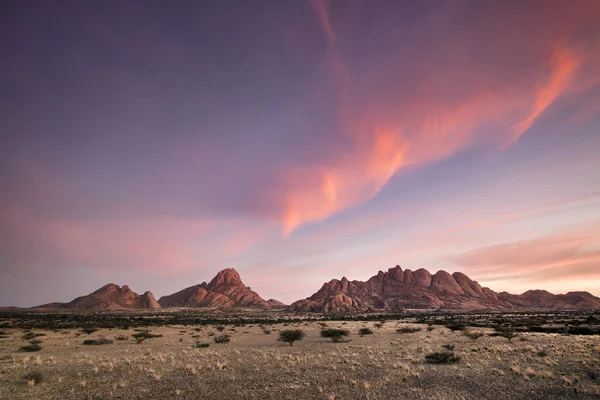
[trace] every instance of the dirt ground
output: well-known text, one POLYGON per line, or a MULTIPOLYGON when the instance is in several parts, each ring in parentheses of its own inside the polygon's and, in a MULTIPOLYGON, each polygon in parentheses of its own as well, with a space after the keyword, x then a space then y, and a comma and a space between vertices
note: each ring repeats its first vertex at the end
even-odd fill
POLYGON ((389 321, 378 329, 373 322, 327 322, 328 327, 349 329, 348 342, 334 343, 320 336, 321 324, 314 322, 265 326, 272 332, 267 335, 259 325, 228 326, 221 332, 214 326, 175 326, 151 328, 152 333, 163 337, 147 339, 139 344, 130 337, 126 340, 115 340, 115 336, 136 334, 135 330, 103 329, 88 335, 75 329, 57 332, 32 330, 47 335, 39 337, 41 350, 37 352, 19 352, 20 347, 28 344, 21 329, 5 329, 0 340, 0 399, 292 399, 600 399, 600 340, 599 336, 576 336, 540 333, 522 333, 510 343, 505 338, 488 336, 492 329, 472 328, 487 335, 473 341, 459 332, 440 326, 428 333, 426 325, 389 321), (455 345, 454 353, 461 358, 458 363, 447 365, 425 363, 425 354, 444 350, 442 345, 455 345), (298 328, 304 330, 306 337, 292 346, 278 341, 278 330, 298 328), (111 344, 92 346, 82 344, 84 340, 102 338, 114 340, 111 344), (214 343, 213 338, 223 334, 231 334, 231 342, 223 344, 214 343), (407 326, 422 328, 420 332, 398 334, 396 329, 407 326), (24 377, 34 371, 41 372, 41 383, 24 377), (373 335, 358 336, 358 330, 364 327, 372 328, 373 335), (205 348, 194 348, 197 341, 211 344, 205 348))

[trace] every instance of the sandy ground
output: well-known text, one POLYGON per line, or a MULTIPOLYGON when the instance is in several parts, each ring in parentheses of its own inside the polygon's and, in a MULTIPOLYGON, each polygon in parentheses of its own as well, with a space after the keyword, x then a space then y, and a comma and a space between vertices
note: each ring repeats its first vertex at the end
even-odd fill
MULTIPOLYGON (((99 346, 83 346, 83 340, 104 337, 114 340, 115 336, 135 334, 135 330, 103 329, 89 335, 73 330, 61 332, 33 330, 47 335, 41 338, 42 351, 32 353, 20 352, 19 347, 27 344, 20 329, 6 329, 0 344, 0 399, 290 399, 593 399, 600 399, 600 378, 594 374, 600 372, 600 337, 526 333, 509 343, 505 338, 484 336, 475 341, 441 326, 428 333, 425 325, 409 324, 423 329, 418 333, 398 334, 395 329, 408 324, 390 321, 378 330, 372 322, 329 322, 328 326, 351 330, 348 343, 334 343, 319 336, 321 326, 316 322, 266 326, 273 331, 267 335, 257 324, 239 327, 227 326, 221 334, 214 326, 172 326, 151 329, 152 333, 164 335, 138 344, 132 339, 99 346), (424 354, 442 350, 443 344, 453 344, 461 362, 450 365, 432 365, 425 362, 424 354), (277 341, 279 329, 303 328, 307 337, 291 346, 277 341), (23 377, 33 371, 41 371, 43 382, 33 384, 23 377), (226 344, 214 344, 211 334, 217 335, 229 333, 232 340, 226 344), (374 334, 361 337, 356 332, 363 327, 372 327, 374 334), (209 348, 193 348, 197 341, 210 343, 209 348)), ((473 329, 488 333, 490 329, 473 329)))

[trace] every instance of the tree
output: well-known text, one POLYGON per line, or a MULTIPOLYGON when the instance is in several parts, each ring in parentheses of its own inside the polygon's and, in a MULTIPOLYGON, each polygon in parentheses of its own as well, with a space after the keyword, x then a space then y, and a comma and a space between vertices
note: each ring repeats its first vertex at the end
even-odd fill
POLYGON ((284 330, 279 333, 279 337, 278 340, 284 342, 289 343, 291 347, 295 341, 297 341, 301 340, 305 337, 305 333, 302 330, 296 329, 293 330, 284 330))
POLYGON ((329 338, 334 342, 340 342, 342 338, 349 335, 349 331, 348 330, 340 329, 330 328, 328 329, 323 329, 321 332, 321 337, 328 338, 329 338))

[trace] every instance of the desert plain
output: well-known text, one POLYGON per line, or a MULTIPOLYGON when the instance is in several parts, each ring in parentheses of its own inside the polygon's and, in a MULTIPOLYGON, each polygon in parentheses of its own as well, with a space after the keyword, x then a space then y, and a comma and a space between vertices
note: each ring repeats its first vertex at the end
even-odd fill
POLYGON ((217 323, 177 324, 137 327, 66 328, 56 329, 24 327, 22 319, 12 324, 5 317, 0 334, 0 399, 324 399, 600 399, 600 335, 577 335, 541 332, 517 332, 510 341, 489 327, 454 327, 450 325, 425 323, 415 318, 376 320, 329 320, 307 319, 251 323, 225 319, 217 323), (292 345, 278 340, 280 331, 300 328, 306 336, 292 345), (456 362, 445 364, 429 363, 425 356, 435 352, 452 353, 456 362), (341 329, 349 332, 338 343, 320 336, 323 329, 341 329), (139 342, 134 337, 151 331, 151 337, 139 342), (23 351, 32 342, 40 347, 38 351, 23 351), (216 343, 215 338, 229 337, 228 343, 216 343), (105 344, 84 345, 84 340, 102 344, 107 339, 105 344), (361 335, 359 331, 366 328, 372 333, 361 335))

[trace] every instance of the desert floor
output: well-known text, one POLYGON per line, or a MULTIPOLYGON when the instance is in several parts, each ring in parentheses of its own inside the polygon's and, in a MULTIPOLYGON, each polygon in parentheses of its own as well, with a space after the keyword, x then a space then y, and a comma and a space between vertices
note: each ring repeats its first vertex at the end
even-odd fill
MULTIPOLYGON (((576 336, 540 333, 522 333, 510 343, 505 338, 485 336, 473 341, 458 331, 454 332, 440 325, 428 333, 426 325, 389 321, 378 329, 373 322, 327 322, 328 327, 350 329, 349 342, 335 343, 320 337, 321 325, 315 322, 269 325, 270 335, 257 325, 229 326, 219 333, 216 326, 170 326, 151 329, 152 333, 164 336, 145 340, 139 344, 133 339, 115 340, 115 336, 135 334, 134 330, 102 329, 89 335, 73 330, 56 332, 32 330, 47 335, 40 337, 42 351, 29 353, 18 350, 29 342, 22 339, 23 329, 5 329, 0 340, 0 399, 308 399, 600 399, 600 382, 597 375, 600 362, 600 336, 576 336), (454 344, 454 353, 462 358, 457 364, 433 365, 425 362, 425 354, 442 350, 444 344, 454 344), (278 341, 278 330, 294 328, 305 330, 306 337, 292 346, 278 341), (82 344, 84 340, 101 337, 114 340, 112 344, 92 346, 82 344), (421 332, 400 334, 395 330, 403 326, 421 327, 421 332), (212 338, 226 333, 231 335, 231 342, 217 345, 212 338), (36 383, 24 377, 33 371, 41 372, 43 380, 36 383), (371 327, 374 333, 360 337, 356 332, 363 327, 371 327), (193 348, 197 341, 211 344, 206 348, 193 348)), ((490 333, 491 329, 475 328, 472 330, 490 333)))

